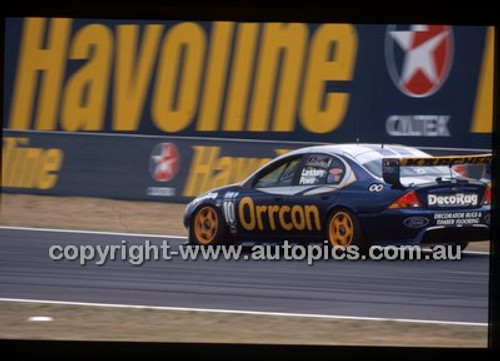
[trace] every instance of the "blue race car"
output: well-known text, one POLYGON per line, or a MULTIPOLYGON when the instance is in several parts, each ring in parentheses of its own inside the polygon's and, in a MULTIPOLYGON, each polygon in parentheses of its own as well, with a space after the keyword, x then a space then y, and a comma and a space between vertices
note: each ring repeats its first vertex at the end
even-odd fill
POLYGON ((490 207, 491 193, 490 184, 485 181, 468 178, 453 170, 454 166, 464 164, 482 165, 491 162, 491 154, 434 157, 415 148, 400 145, 342 144, 301 148, 276 158, 239 183, 211 190, 199 196, 187 205, 184 216, 184 225, 189 230, 189 243, 198 245, 225 244, 236 242, 271 242, 287 240, 328 240, 332 246, 356 245, 363 251, 373 244, 455 244, 465 248, 469 241, 489 240, 490 236, 490 207))

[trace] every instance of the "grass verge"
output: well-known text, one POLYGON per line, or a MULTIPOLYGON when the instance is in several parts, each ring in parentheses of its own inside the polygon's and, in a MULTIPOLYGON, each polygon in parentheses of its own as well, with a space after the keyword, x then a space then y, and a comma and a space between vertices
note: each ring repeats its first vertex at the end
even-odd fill
POLYGON ((30 339, 135 341, 192 342, 280 344, 337 345, 357 345, 447 347, 487 347, 487 327, 406 323, 387 321, 360 321, 324 319, 318 318, 227 314, 223 313, 154 310, 148 309, 121 309, 102 307, 0 302, 0 338, 9 339, 15 338, 30 339), (34 316, 45 316, 54 318, 52 322, 31 322, 27 319, 34 316))
POLYGON ((99 198, 31 195, 2 194, 1 206, 2 205, 0 222, 2 225, 47 228, 74 229, 117 232, 163 234, 186 236, 187 233, 182 223, 182 217, 186 205, 170 203, 116 200, 99 198))

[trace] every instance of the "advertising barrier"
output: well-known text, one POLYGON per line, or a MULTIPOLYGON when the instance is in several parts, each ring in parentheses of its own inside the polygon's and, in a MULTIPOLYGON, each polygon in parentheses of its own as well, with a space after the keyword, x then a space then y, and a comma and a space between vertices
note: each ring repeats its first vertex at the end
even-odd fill
POLYGON ((171 137, 141 137, 55 133, 34 133, 6 131, 3 138, 2 161, 3 192, 76 196, 86 196, 141 200, 157 200, 173 202, 182 202, 187 201, 207 190, 243 180, 254 171, 275 157, 300 146, 296 144, 274 143, 237 142, 214 140, 193 140, 171 137))
POLYGON ((409 145, 466 148, 491 148, 494 28, 481 26, 312 24, 296 23, 240 23, 225 21, 158 21, 51 18, 7 18, 5 31, 4 88, 3 128, 11 130, 58 130, 70 132, 97 132, 321 142, 370 142, 403 143, 409 145))
POLYGON ((2 165, 2 189, 6 192, 105 197, 127 199, 186 201, 206 190, 241 180, 269 160, 288 150, 311 144, 352 142, 397 143, 430 149, 433 154, 488 150, 491 146, 493 95, 493 55, 494 31, 493 27, 437 25, 374 25, 275 23, 239 23, 227 21, 158 21, 52 18, 6 18, 4 47, 4 95, 2 165))
MULTIPOLYGON (((191 139, 176 137, 138 136, 124 135, 52 132, 5 131, 3 137, 2 160, 2 187, 4 192, 15 193, 100 197, 137 200, 154 200, 172 202, 185 202, 210 189, 241 181, 270 160, 291 150, 309 145, 305 143, 253 141, 214 139, 191 139)), ((432 154, 439 154, 445 151, 424 149, 432 154)), ((456 155, 462 152, 454 151, 456 155)))

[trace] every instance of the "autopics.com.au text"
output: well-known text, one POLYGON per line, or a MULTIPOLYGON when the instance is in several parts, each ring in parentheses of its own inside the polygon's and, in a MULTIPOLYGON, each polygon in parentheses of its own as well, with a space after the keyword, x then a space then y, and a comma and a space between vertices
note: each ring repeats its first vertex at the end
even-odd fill
POLYGON ((304 261, 309 265, 320 260, 415 260, 461 260, 461 247, 451 245, 436 245, 425 250, 420 246, 416 245, 398 246, 371 246, 367 252, 361 252, 358 246, 332 246, 326 241, 321 244, 310 244, 306 245, 291 243, 287 241, 277 245, 261 244, 253 245, 250 249, 241 245, 223 245, 201 246, 186 244, 172 246, 166 239, 159 243, 153 243, 147 240, 138 244, 129 244, 126 240, 122 240, 120 244, 92 245, 88 244, 78 245, 71 244, 67 245, 50 245, 48 252, 49 258, 54 261, 65 261, 77 262, 81 265, 92 263, 99 266, 103 266, 110 261, 124 261, 136 266, 152 261, 167 261, 177 258, 187 261, 202 260, 216 260, 273 261, 277 260, 294 261, 304 261))

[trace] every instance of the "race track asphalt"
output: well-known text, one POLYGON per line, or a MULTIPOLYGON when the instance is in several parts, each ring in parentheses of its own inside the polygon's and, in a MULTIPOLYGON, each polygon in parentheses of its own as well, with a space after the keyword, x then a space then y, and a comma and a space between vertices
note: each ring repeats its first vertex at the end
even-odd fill
MULTIPOLYGON (((0 229, 0 298, 32 299, 142 305, 297 313, 434 320, 484 323, 488 321, 488 280, 489 256, 482 254, 463 254, 461 261, 317 261, 310 267, 303 261, 202 261, 184 261, 178 258, 167 261, 152 261, 135 267, 126 261, 112 261, 103 266, 88 263, 84 268, 76 262, 51 260, 48 255, 50 245, 117 244, 124 240, 131 244, 141 244, 147 239, 156 244, 161 244, 162 238, 126 235, 95 234, 24 230, 0 229)), ((184 243, 185 239, 168 238, 169 243, 174 247, 184 243)))

